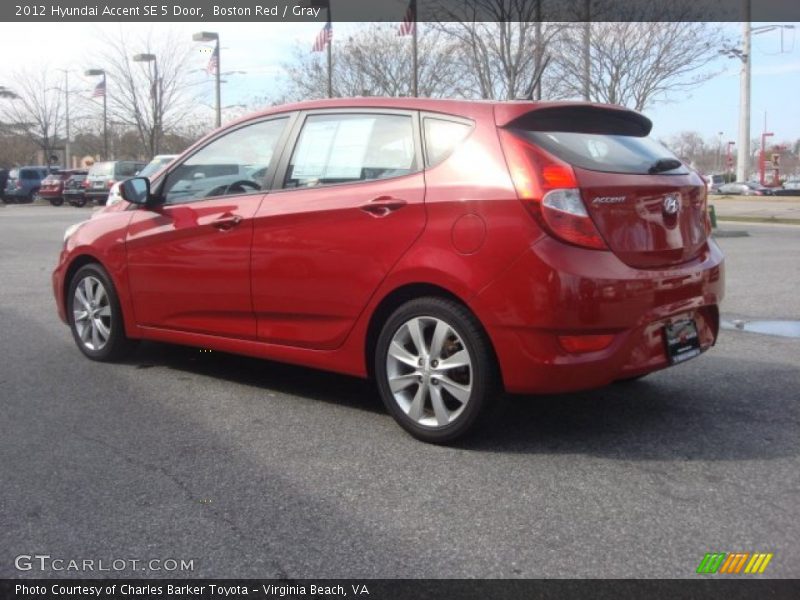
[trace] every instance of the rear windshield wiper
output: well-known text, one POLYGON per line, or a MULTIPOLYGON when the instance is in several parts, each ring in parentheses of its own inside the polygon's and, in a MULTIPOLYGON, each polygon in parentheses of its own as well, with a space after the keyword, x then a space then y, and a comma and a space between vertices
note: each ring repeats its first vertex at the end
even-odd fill
POLYGON ((659 173, 675 169, 683 165, 679 160, 672 158, 661 158, 663 159, 658 159, 655 163, 651 165, 648 171, 651 174, 659 173))

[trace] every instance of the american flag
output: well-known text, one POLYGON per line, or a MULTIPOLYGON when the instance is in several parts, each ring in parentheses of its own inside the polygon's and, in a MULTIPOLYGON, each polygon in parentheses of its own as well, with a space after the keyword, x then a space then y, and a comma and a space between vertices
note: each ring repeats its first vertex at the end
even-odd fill
POLYGON ((415 32, 416 24, 416 0, 410 0, 409 5, 402 21, 398 29, 398 36, 405 36, 413 34, 415 32))
POLYGON ((330 43, 333 37, 333 33, 332 26, 330 20, 320 31, 316 39, 311 52, 320 52, 325 49, 326 45, 330 43))
POLYGON ((210 75, 216 75, 219 68, 219 50, 218 46, 215 46, 208 63, 206 68, 206 72, 210 75))
POLYGON ((91 95, 92 98, 105 97, 106 95, 106 82, 104 78, 96 85, 91 95))

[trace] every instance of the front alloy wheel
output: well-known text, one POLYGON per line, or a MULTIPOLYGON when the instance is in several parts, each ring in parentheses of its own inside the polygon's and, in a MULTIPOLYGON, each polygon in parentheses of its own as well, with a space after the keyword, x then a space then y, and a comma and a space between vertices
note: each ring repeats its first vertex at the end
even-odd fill
POLYGON ((107 344, 111 334, 111 310, 108 294, 102 282, 96 277, 89 275, 82 279, 79 285, 75 289, 73 301, 73 318, 76 330, 81 343, 90 351, 100 351, 107 344))
POLYGON ((69 302, 67 306, 71 329, 76 343, 81 351, 88 357, 95 360, 106 361, 119 359, 131 349, 132 343, 125 335, 119 302, 111 280, 103 268, 97 264, 87 264, 79 269, 71 280, 67 298, 69 302))
POLYGON ((389 411, 404 428, 416 437, 425 441, 442 443, 451 441, 467 433, 491 399, 495 372, 492 353, 484 332, 470 312, 459 303, 439 298, 425 298, 409 302, 399 308, 385 324, 377 345, 375 371, 382 397, 389 411))

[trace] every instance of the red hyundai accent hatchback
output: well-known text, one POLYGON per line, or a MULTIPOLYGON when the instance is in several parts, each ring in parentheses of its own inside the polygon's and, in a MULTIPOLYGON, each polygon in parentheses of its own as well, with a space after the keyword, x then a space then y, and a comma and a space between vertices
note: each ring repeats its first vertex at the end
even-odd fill
POLYGON ((138 339, 156 340, 249 355, 375 379, 387 409, 414 437, 433 442, 451 441, 470 430, 501 388, 514 393, 553 393, 580 390, 638 377, 697 356, 716 342, 724 283, 722 253, 710 235, 704 180, 648 136, 652 123, 640 114, 619 107, 586 103, 470 102, 420 99, 361 98, 319 101, 275 107, 213 132, 152 178, 131 178, 122 185, 123 201, 68 229, 53 282, 60 317, 70 326, 79 349, 92 360, 116 360, 138 339))

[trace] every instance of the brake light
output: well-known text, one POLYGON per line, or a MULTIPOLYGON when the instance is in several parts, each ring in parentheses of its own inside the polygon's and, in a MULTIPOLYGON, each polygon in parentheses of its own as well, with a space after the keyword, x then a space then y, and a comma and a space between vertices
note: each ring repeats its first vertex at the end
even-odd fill
POLYGON ((114 185, 115 181, 112 179, 107 182, 107 186, 109 189, 114 185))
POLYGON ((16 189, 22 189, 23 186, 21 181, 19 180, 18 180, 15 185, 16 189))
POLYGON ((606 244, 588 213, 582 199, 573 168, 507 130, 499 129, 499 135, 509 169, 518 197, 545 231, 554 237, 571 244, 592 249, 608 249, 606 244))
POLYGON ((86 179, 79 185, 84 188, 88 188, 89 186, 89 181, 90 180, 86 179))

